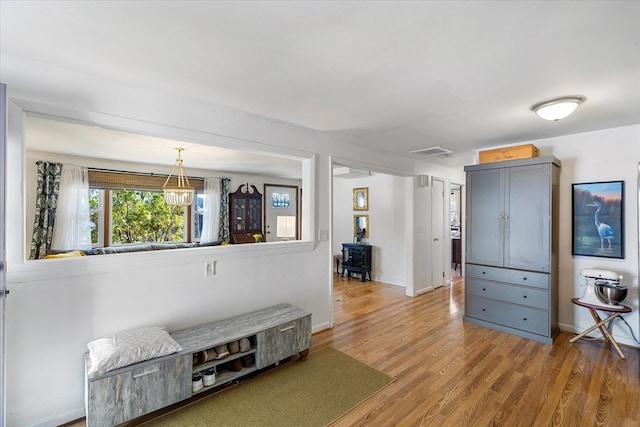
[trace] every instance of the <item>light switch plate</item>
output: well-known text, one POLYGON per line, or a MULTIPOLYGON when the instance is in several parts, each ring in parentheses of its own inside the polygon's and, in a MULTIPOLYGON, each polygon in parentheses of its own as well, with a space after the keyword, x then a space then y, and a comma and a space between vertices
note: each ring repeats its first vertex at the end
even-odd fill
POLYGON ((214 276, 216 273, 216 261, 205 262, 205 276, 214 276))

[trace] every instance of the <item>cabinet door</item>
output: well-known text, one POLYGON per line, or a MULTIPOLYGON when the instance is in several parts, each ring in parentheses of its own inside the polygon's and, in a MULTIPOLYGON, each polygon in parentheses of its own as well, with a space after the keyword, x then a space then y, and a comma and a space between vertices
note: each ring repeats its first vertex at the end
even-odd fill
POLYGON ((281 324, 279 326, 262 331, 257 334, 257 342, 256 364, 259 369, 263 368, 311 347, 311 320, 310 315, 302 318, 281 324))
POLYGON ((505 238, 504 267, 545 272, 549 272, 551 256, 550 237, 551 210, 550 197, 550 164, 541 164, 537 165, 513 167, 506 170, 508 173, 506 197, 505 224, 505 238))
POLYGON ((191 354, 166 359, 162 361, 146 362, 133 366, 129 369, 118 370, 118 372, 99 379, 88 381, 88 392, 87 427, 112 426, 146 414, 185 399, 191 396, 191 354))
POLYGON ((504 217, 505 195, 504 189, 505 173, 503 169, 491 169, 467 173, 467 201, 466 232, 467 236, 466 255, 466 262, 486 265, 503 266, 504 217))

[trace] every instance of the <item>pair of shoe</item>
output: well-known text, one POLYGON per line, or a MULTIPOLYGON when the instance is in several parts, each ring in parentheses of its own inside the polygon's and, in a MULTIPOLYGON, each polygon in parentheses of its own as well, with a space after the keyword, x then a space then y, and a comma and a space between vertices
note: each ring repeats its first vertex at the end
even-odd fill
POLYGON ((199 372, 195 372, 197 373, 192 374, 192 392, 195 393, 203 389, 204 388, 204 384, 202 376, 203 375, 199 372))
MULTIPOLYGON (((242 339, 235 341, 230 342, 226 345, 227 351, 231 354, 242 352, 248 352, 251 348, 250 342, 248 338, 242 338, 242 339)), ((218 347, 216 347, 216 351, 218 351, 218 347)))
POLYGON ((226 344, 204 350, 195 354, 194 357, 194 364, 202 364, 209 361, 222 359, 228 356, 230 353, 227 348, 226 344))
POLYGON ((216 373, 215 368, 211 368, 206 370, 203 372, 203 382, 204 386, 210 386, 214 385, 215 381, 216 373))

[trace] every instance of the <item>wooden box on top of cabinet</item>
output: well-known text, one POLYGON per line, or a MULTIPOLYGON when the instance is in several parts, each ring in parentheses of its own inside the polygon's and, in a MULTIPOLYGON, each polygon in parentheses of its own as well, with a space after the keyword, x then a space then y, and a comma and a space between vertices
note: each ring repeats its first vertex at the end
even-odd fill
POLYGON ((479 162, 480 164, 512 160, 534 158, 539 156, 539 152, 538 148, 531 144, 526 144, 524 145, 514 146, 482 151, 479 152, 479 162))

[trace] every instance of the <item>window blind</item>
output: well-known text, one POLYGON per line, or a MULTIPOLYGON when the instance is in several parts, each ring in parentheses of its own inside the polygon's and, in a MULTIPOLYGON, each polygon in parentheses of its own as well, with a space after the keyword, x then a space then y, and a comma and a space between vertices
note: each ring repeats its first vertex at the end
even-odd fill
MULTIPOLYGON (((89 186, 93 188, 115 190, 157 191, 161 191, 167 179, 167 175, 162 175, 138 173, 90 169, 88 170, 89 182, 89 186)), ((188 177, 190 185, 196 188, 197 192, 204 190, 204 179, 188 177)), ((169 185, 176 185, 177 176, 172 176, 169 185)))

